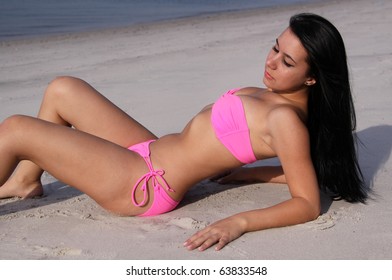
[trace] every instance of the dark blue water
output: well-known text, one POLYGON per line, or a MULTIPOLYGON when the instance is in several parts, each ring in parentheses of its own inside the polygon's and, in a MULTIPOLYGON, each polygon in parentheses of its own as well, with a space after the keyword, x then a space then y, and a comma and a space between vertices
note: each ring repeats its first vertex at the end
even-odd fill
POLYGON ((106 28, 121 27, 141 23, 192 16, 207 13, 241 10, 255 8, 278 6, 296 3, 304 3, 315 2, 320 0, 201 0, 0 0, 0 40, 30 37, 44 35, 68 33, 106 28))

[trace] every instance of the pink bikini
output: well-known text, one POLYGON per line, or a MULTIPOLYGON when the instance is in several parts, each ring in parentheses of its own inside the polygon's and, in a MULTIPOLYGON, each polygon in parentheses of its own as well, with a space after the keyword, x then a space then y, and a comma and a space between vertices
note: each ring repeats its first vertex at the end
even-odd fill
POLYGON ((132 195, 132 201, 135 206, 141 207, 147 204, 148 196, 148 182, 151 181, 153 187, 154 195, 154 200, 150 208, 144 213, 138 216, 153 216, 168 212, 176 208, 179 203, 169 196, 163 188, 170 192, 174 192, 174 190, 168 185, 166 181, 163 177, 164 173, 164 170, 154 170, 151 160, 150 155, 150 151, 149 147, 150 143, 155 141, 154 139, 131 146, 128 149, 138 153, 144 160, 149 168, 149 172, 142 176, 135 184, 133 188, 132 195), (135 198, 135 192, 140 185, 144 195, 143 202, 138 203, 135 198))
POLYGON ((232 154, 235 157, 241 162, 245 164, 251 163, 257 160, 255 156, 251 145, 249 128, 246 119, 244 108, 240 97, 234 94, 240 89, 234 89, 227 92, 216 101, 212 108, 211 119, 215 134, 220 141, 232 154))
MULTIPOLYGON (((254 162, 257 160, 252 149, 250 138, 250 134, 246 119, 244 108, 240 97, 234 94, 240 89, 234 89, 227 92, 216 101, 212 108, 211 117, 211 122, 216 136, 219 140, 232 154, 236 158, 241 162, 245 164, 254 162)), ((164 170, 154 170, 150 157, 149 144, 156 140, 151 140, 137 144, 127 149, 137 152, 145 161, 150 170, 138 180, 133 188, 132 197, 132 201, 135 206, 142 207, 148 202, 148 189, 147 185, 150 180, 154 191, 154 200, 150 208, 139 216, 153 216, 168 212, 176 208, 179 203, 169 196, 163 188, 170 192, 174 192, 163 178, 164 170), (135 198, 135 192, 140 185, 144 195, 143 202, 137 202, 135 198)))

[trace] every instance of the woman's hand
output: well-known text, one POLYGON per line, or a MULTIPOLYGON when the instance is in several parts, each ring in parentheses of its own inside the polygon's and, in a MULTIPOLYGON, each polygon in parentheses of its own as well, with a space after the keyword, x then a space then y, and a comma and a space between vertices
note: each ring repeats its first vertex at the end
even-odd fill
POLYGON ((197 248, 199 251, 203 251, 212 246, 216 244, 215 250, 219 250, 221 249, 230 242, 236 239, 242 235, 245 231, 245 223, 243 219, 238 215, 218 221, 213 224, 198 232, 188 239, 183 245, 189 250, 193 250, 197 248))

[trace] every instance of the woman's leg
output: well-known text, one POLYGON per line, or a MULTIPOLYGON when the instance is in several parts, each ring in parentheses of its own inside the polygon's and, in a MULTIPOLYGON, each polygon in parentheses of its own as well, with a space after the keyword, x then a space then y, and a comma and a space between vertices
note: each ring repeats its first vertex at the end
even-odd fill
MULTIPOLYGON (((156 138, 156 136, 112 103, 87 83, 82 80, 71 77, 60 77, 50 83, 45 93, 38 116, 38 118, 57 124, 68 126, 72 126, 77 129, 94 135, 125 147, 147 140, 156 138)), ((41 195, 43 191, 40 179, 43 171, 41 167, 29 161, 22 161, 19 165, 13 176, 0 188, 0 198, 18 196, 23 198, 41 195)))
POLYGON ((90 85, 84 81, 77 78, 69 77, 60 77, 50 83, 45 93, 38 116, 41 119, 63 125, 72 126, 77 129, 94 135, 124 147, 128 147, 134 144, 147 140, 156 138, 156 136, 139 123, 124 112, 102 95, 90 85))
MULTIPOLYGON (((5 120, 0 126, 0 184, 4 183, 9 177, 20 160, 28 160, 43 168, 63 182, 77 188, 91 197, 105 208, 113 212, 124 215, 136 215, 144 212, 146 208, 138 208, 131 203, 131 195, 133 184, 139 177, 147 171, 147 167, 140 156, 118 145, 108 141, 80 131, 34 118, 22 116, 14 116, 5 120)), ((143 193, 136 192, 137 199, 142 199, 143 193)))

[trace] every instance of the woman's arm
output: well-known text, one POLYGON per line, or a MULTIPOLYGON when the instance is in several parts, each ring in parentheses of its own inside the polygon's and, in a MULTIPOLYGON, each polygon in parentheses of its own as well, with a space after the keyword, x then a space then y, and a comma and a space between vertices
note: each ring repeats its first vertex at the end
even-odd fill
POLYGON ((190 250, 198 248, 203 251, 217 243, 216 250, 219 250, 227 244, 237 238, 246 232, 286 226, 307 222, 317 218, 320 213, 320 200, 317 180, 310 154, 309 136, 306 128, 295 112, 290 109, 283 108, 283 110, 277 109, 268 120, 270 129, 271 143, 271 147, 276 153, 280 160, 282 167, 292 198, 276 205, 267 208, 243 212, 219 221, 209 226, 197 233, 187 240, 184 244, 190 250))
POLYGON ((286 183, 286 179, 281 166, 259 166, 255 167, 241 167, 233 170, 226 174, 217 177, 212 179, 212 180, 217 182, 221 184, 236 183, 255 183, 259 182, 268 183, 279 183, 284 184, 286 183))
POLYGON ((254 210, 240 213, 216 222, 195 234, 184 243, 184 245, 187 249, 192 250, 198 248, 201 252, 217 243, 214 250, 219 250, 221 249, 230 242, 236 239, 246 232, 261 230, 271 228, 280 227, 298 224, 310 221, 315 219, 319 216, 319 211, 315 210, 312 204, 301 198, 293 198, 268 208, 254 210))

